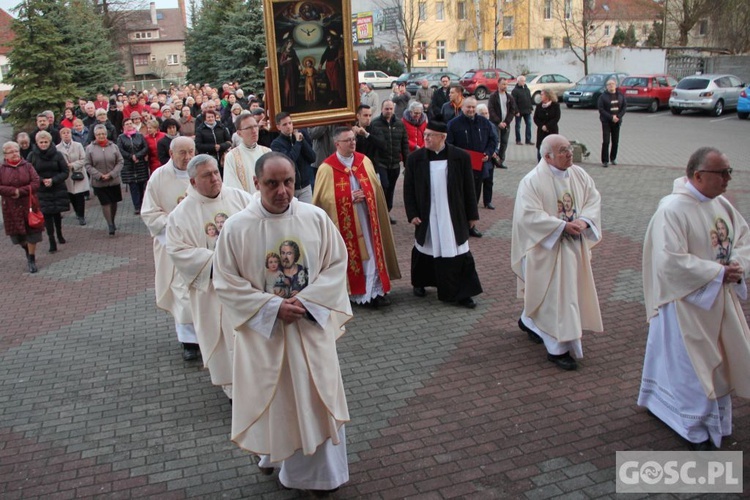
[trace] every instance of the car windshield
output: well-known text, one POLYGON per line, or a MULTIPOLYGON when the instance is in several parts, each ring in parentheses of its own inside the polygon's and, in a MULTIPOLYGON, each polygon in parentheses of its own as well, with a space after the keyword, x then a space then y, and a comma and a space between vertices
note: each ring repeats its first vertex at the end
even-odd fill
POLYGON ((528 74, 527 76, 526 74, 526 79, 529 83, 530 82, 536 78, 537 78, 538 75, 536 74, 528 74))
POLYGON ((623 80, 621 86, 626 87, 648 87, 648 79, 646 78, 632 77, 628 77, 623 80))
POLYGON ((676 88, 684 90, 691 90, 706 89, 710 81, 710 80, 705 78, 686 78, 679 82, 676 88))
POLYGON ((475 73, 473 72, 466 72, 462 77, 462 79, 469 79, 474 77, 475 73))
POLYGON ((606 79, 606 75, 593 74, 591 75, 587 75, 577 82, 577 85, 604 85, 606 79))

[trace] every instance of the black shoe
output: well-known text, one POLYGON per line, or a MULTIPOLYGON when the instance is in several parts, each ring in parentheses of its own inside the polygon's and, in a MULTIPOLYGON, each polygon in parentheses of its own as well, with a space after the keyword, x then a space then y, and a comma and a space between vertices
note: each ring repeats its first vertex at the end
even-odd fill
POLYGON ((473 309, 477 307, 477 303, 473 300, 474 299, 470 297, 468 298, 459 300, 457 303, 458 305, 466 308, 473 309))
POLYGON ((66 242, 66 240, 60 235, 58 235, 57 240, 60 244, 65 244, 66 242))
POLYGON ((397 224, 397 221, 392 217, 390 217, 390 224, 393 225, 397 224))
POLYGON ((418 297, 425 297, 427 293, 425 288, 423 287, 413 287, 413 294, 418 297))
POLYGON ((703 442, 697 443, 686 441, 688 448, 692 451, 715 451, 719 449, 714 445, 710 439, 703 442))
POLYGON ((85 217, 81 216, 82 217, 77 217, 78 222, 80 226, 84 226, 88 224, 87 223, 85 219, 85 217))
POLYGON ((391 305, 391 301, 388 297, 383 295, 384 296, 378 296, 373 299, 372 298, 371 305, 375 308, 390 306, 391 305))
POLYGON ((27 258, 28 270, 31 274, 35 273, 39 270, 38 269, 35 262, 35 256, 30 254, 27 258))
POLYGON ((109 234, 110 236, 114 236, 115 234, 116 228, 114 224, 112 224, 108 226, 109 234))
POLYGON ((50 242, 49 249, 49 253, 55 253, 57 250, 57 245, 55 241, 53 240, 51 241, 50 242))
POLYGON ((495 206, 491 203, 487 203, 486 205, 485 203, 485 208, 491 210, 495 210, 495 206))
POLYGON ((499 165, 499 167, 497 168, 504 169, 508 169, 508 166, 503 163, 504 164, 499 165))
POLYGON ((517 140, 516 145, 523 145, 523 143, 519 141, 518 142, 517 140))
POLYGON ((534 144, 534 142, 526 142, 526 145, 529 145, 533 146, 534 144))
POLYGON ((554 355, 547 353, 547 359, 555 364, 562 369, 568 371, 577 370, 577 363, 575 359, 567 353, 560 355, 554 355))
POLYGON ((602 165, 603 168, 608 168, 609 165, 608 162, 603 162, 602 165))
POLYGON ((481 238, 483 235, 480 231, 475 228, 477 227, 471 227, 469 230, 469 235, 477 238, 481 238))
POLYGON ((531 341, 537 344, 542 344, 543 340, 538 334, 526 326, 519 317, 518 324, 519 328, 523 331, 527 333, 528 336, 531 341))
POLYGON ((190 343, 183 343, 183 361, 191 361, 196 360, 201 357, 200 349, 198 344, 190 343))

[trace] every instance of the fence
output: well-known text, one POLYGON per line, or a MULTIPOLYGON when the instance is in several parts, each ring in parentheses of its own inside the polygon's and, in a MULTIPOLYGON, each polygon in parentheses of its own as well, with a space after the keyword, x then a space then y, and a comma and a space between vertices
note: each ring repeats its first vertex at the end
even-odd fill
POLYGON ((140 80, 123 82, 122 87, 129 90, 133 89, 138 91, 149 90, 153 88, 159 89, 167 89, 172 85, 182 85, 185 83, 182 79, 176 78, 172 78, 166 79, 162 79, 140 80))

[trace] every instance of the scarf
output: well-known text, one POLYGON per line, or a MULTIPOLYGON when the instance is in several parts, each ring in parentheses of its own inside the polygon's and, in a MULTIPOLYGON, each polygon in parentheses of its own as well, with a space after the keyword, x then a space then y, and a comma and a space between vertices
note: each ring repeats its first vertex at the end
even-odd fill
POLYGON ((128 137, 132 137, 137 133, 137 129, 131 129, 133 130, 126 131, 122 132, 128 137))
POLYGON ((104 148, 105 147, 109 144, 109 140, 105 139, 106 140, 97 140, 96 143, 100 146, 104 148))

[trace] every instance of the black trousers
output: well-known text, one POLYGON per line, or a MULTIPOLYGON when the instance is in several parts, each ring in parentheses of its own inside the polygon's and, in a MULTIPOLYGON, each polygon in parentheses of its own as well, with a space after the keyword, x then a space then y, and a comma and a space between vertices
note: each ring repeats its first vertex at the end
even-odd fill
POLYGON ((509 138, 510 134, 510 126, 506 126, 506 128, 502 128, 498 126, 497 130, 499 137, 499 146, 497 151, 500 159, 503 164, 505 161, 505 156, 508 145, 509 138))
POLYGON ((84 217, 85 213, 85 199, 86 193, 68 193, 69 199, 77 217, 84 217))
POLYGON ((616 160, 618 151, 619 139, 621 122, 613 123, 615 122, 602 122, 602 137, 601 160, 602 163, 608 163, 616 160), (610 146, 610 138, 611 140, 611 149, 610 146))
POLYGON ((436 258, 420 252, 413 246, 411 260, 411 281, 413 287, 437 287, 437 293, 439 301, 454 302, 466 299, 481 294, 483 290, 475 267, 475 263, 471 251, 451 258, 436 258))
POLYGON ((388 211, 392 210, 395 190, 397 181, 400 175, 400 165, 396 165, 395 167, 387 168, 378 167, 377 170, 384 193, 387 205, 388 211))

